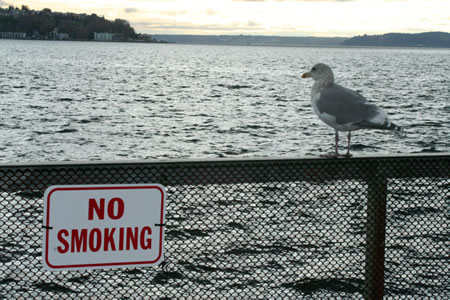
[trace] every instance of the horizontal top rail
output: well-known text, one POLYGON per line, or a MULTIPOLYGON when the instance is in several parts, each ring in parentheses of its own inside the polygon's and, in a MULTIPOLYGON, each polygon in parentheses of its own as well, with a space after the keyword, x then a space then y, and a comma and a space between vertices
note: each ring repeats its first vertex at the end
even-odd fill
POLYGON ((169 186, 190 185, 279 182, 305 181, 318 182, 330 180, 366 180, 375 175, 381 175, 388 178, 445 177, 449 175, 450 165, 450 153, 439 154, 407 154, 383 156, 366 156, 347 158, 277 158, 196 160, 136 161, 108 162, 97 161, 87 162, 29 163, 7 164, 0 165, 0 190, 41 190, 51 185, 96 184, 159 183, 169 186), (134 176, 126 177, 112 175, 132 172, 134 176), (428 168, 427 164, 436 165, 428 168))
POLYGON ((378 155, 365 155, 349 157, 330 158, 324 157, 260 157, 252 158, 248 157, 238 158, 210 158, 200 159, 196 158, 186 159, 159 159, 137 160, 118 160, 110 161, 106 160, 78 161, 53 161, 31 162, 14 162, 10 163, 0 162, 0 169, 4 168, 27 167, 42 167, 77 166, 95 166, 112 165, 116 166, 125 165, 129 166, 136 165, 150 165, 162 164, 166 165, 173 164, 179 165, 194 164, 202 164, 206 163, 210 164, 237 163, 291 162, 303 162, 326 161, 342 161, 365 160, 409 159, 421 159, 434 158, 432 159, 446 158, 450 158, 450 152, 439 152, 435 153, 414 153, 400 154, 378 155))

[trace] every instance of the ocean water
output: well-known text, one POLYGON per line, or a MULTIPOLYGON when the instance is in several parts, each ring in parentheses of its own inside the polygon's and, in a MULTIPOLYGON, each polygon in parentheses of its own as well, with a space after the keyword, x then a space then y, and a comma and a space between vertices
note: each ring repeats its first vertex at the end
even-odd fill
MULTIPOLYGON (((437 49, 312 48, 184 45, 0 40, 0 162, 17 162, 76 160, 115 160, 167 158, 268 157, 316 156, 333 150, 334 132, 316 117, 310 105, 311 80, 299 78, 317 62, 328 63, 334 71, 337 83, 358 91, 385 110, 394 122, 405 128, 405 134, 401 135, 383 131, 358 131, 354 134, 352 151, 354 155, 423 152, 448 152, 450 148, 450 105, 449 100, 450 78, 449 50, 437 49)), ((340 146, 345 147, 345 135, 340 146)))

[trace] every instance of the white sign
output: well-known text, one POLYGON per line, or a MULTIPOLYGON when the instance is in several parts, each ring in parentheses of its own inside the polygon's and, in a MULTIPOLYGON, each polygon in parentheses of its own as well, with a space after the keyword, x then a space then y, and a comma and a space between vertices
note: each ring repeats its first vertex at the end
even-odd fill
POLYGON ((45 191, 44 204, 43 262, 45 268, 52 271, 68 270, 111 268, 157 265, 163 260, 163 228, 165 217, 164 203, 165 199, 165 191, 163 186, 155 184, 145 184, 141 185, 95 185, 73 186, 51 186, 45 191))

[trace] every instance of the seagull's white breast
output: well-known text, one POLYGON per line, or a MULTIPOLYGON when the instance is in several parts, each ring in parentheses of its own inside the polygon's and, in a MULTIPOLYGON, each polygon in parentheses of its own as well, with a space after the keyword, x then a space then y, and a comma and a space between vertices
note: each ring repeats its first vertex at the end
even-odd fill
POLYGON ((318 108, 317 105, 317 101, 320 99, 321 93, 318 91, 314 93, 312 93, 311 101, 313 109, 316 114, 323 122, 332 127, 336 129, 338 129, 335 127, 339 125, 336 122, 336 118, 331 115, 327 113, 321 113, 318 108))
POLYGON ((320 96, 320 92, 319 92, 314 93, 313 91, 311 98, 311 103, 314 111, 319 117, 320 115, 320 113, 317 107, 317 101, 319 100, 320 96))

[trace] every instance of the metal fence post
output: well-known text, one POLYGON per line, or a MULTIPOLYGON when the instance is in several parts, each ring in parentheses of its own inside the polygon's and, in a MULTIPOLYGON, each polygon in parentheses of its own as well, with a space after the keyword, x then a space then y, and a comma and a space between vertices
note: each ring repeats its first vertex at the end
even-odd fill
POLYGON ((380 172, 369 173, 369 177, 366 179, 368 185, 367 206, 366 229, 365 269, 365 284, 364 297, 371 300, 382 299, 384 294, 384 272, 385 238, 386 214, 387 182, 386 176, 380 172))

